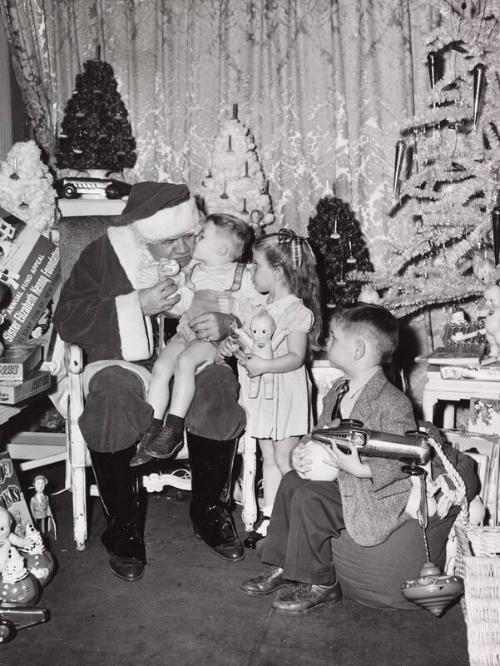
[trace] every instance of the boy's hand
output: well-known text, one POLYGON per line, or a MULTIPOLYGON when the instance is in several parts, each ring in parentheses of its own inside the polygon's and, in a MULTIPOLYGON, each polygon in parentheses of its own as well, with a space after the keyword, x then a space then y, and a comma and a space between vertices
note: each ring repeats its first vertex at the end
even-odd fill
POLYGON ((370 466, 366 463, 361 461, 359 456, 358 449, 349 442, 343 442, 343 445, 349 446, 351 454, 343 453, 334 442, 331 447, 321 443, 327 455, 324 460, 324 462, 334 465, 340 469, 358 478, 372 478, 372 474, 370 466))
POLYGON ((312 441, 305 436, 297 446, 292 451, 291 457, 292 467, 299 473, 305 476, 312 468, 311 458, 310 457, 308 444, 312 441))

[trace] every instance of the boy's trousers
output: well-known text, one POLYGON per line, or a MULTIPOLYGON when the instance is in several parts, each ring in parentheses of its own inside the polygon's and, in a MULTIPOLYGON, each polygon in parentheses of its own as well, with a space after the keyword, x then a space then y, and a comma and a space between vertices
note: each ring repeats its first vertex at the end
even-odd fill
POLYGON ((283 568, 285 578, 295 581, 329 586, 335 582, 335 576, 330 539, 339 536, 340 530, 345 529, 340 491, 337 481, 310 481, 303 479, 294 471, 290 471, 282 478, 274 504, 271 521, 263 545, 262 561, 266 563, 283 568))

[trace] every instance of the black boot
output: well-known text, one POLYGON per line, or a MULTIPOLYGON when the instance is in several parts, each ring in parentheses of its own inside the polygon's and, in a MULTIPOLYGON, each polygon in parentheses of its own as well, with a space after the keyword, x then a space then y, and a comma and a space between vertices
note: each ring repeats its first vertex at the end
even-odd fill
POLYGON ((229 507, 232 469, 237 446, 236 440, 218 441, 200 437, 187 432, 187 440, 192 478, 192 499, 190 507, 190 515, 196 535, 204 541, 216 555, 224 559, 235 562, 244 558, 244 548, 237 534, 229 507))
POLYGON ((146 560, 143 533, 143 520, 142 520, 137 476, 129 466, 130 461, 135 451, 135 446, 113 453, 90 451, 91 460, 102 503, 108 520, 108 527, 102 534, 101 539, 110 556, 110 567, 115 575, 127 581, 136 581, 143 577, 146 560))

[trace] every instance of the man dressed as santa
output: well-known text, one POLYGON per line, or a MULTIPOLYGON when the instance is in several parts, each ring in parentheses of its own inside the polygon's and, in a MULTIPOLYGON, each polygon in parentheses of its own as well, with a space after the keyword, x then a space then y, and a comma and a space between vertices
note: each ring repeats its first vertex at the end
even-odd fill
MULTIPOLYGON (((186 186, 167 183, 145 182, 133 185, 125 209, 106 233, 83 250, 62 290, 54 318, 56 329, 63 340, 80 345, 85 353, 84 385, 87 392, 84 411, 78 423, 88 446, 101 500, 109 523, 101 538, 110 556, 110 566, 116 576, 133 582, 143 576, 146 560, 136 472, 129 465, 138 441, 153 419, 153 410, 145 399, 151 368, 155 360, 154 325, 156 315, 173 310, 178 300, 176 282, 170 277, 156 280, 144 288, 144 278, 161 259, 176 259, 182 268, 189 262, 200 223, 199 211, 186 186)), ((244 412, 237 402, 239 385, 230 367, 218 363, 197 374, 195 398, 185 421, 192 477, 191 518, 196 532, 219 557, 238 562, 244 557, 244 549, 237 535, 228 507, 231 473, 239 436, 245 425, 244 412)), ((234 316, 214 312, 200 315, 189 323, 199 339, 219 340, 230 333, 234 316)))

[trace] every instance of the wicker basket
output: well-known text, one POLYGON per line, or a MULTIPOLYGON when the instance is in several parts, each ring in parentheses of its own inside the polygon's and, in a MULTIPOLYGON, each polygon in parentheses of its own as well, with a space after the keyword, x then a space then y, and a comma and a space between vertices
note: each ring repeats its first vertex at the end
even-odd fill
POLYGON ((456 573, 464 578, 465 593, 461 601, 462 608, 467 627, 468 649, 471 666, 500 666, 500 527, 479 527, 456 524, 457 548, 456 573))

